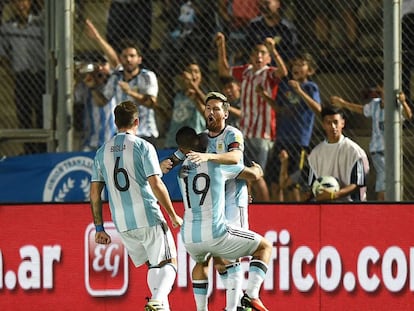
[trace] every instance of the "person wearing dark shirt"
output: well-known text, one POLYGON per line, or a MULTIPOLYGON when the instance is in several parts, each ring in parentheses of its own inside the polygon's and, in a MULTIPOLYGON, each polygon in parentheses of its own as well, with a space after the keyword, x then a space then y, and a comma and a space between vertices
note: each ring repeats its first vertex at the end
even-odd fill
POLYGON ((287 62, 297 55, 299 48, 299 44, 297 36, 296 28, 293 23, 282 17, 281 12, 281 0, 259 0, 259 10, 261 14, 256 18, 252 20, 246 28, 246 37, 248 46, 251 46, 259 42, 263 42, 265 38, 270 37, 274 39, 282 58, 287 62))

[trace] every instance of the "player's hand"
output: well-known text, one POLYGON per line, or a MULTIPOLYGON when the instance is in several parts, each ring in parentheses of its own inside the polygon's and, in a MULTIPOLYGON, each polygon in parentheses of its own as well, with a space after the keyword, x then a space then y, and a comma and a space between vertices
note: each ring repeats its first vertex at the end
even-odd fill
POLYGON ((188 159, 192 162, 196 164, 201 164, 199 163, 207 162, 209 159, 209 154, 207 153, 202 153, 191 151, 186 155, 188 159))
POLYGON ((172 217, 170 217, 173 227, 176 228, 181 226, 183 222, 183 220, 180 216, 176 215, 172 217))
POLYGON ((168 158, 164 160, 160 163, 160 167, 163 174, 167 174, 173 167, 173 161, 172 163, 171 159, 168 158))
POLYGON ((252 167, 256 167, 259 171, 260 178, 264 176, 264 173, 262 167, 261 168, 260 164, 256 163, 257 162, 252 161, 252 167))
POLYGON ((109 235, 104 231, 100 231, 95 233, 95 242, 99 244, 109 244, 111 243, 111 239, 109 235))

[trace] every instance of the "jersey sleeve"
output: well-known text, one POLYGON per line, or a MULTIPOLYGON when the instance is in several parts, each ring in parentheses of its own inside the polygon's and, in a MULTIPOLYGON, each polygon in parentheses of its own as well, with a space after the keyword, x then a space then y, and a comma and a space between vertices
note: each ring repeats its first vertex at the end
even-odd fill
POLYGON ((179 160, 184 161, 186 157, 185 154, 178 149, 174 152, 174 154, 179 160))
POLYGON ((363 106, 363 113, 365 117, 372 117, 374 112, 374 106, 376 103, 376 99, 372 99, 371 101, 363 106))
POLYGON ((230 130, 226 136, 226 142, 225 140, 227 152, 234 150, 239 150, 243 152, 244 152, 244 139, 242 134, 239 130, 236 129, 230 130))
POLYGON ((244 168, 244 164, 240 163, 239 164, 227 165, 221 165, 221 167, 220 168, 223 175, 224 179, 228 180, 229 179, 234 179, 238 177, 243 170, 244 168))
POLYGON ((115 94, 116 86, 118 82, 118 76, 115 71, 110 77, 109 77, 107 82, 102 90, 102 93, 105 98, 109 101, 115 94))
POLYGON ((160 166, 158 156, 157 154, 154 146, 148 143, 146 144, 147 152, 142 152, 142 161, 146 177, 157 175, 162 176, 162 172, 160 166))
POLYGON ((154 72, 150 71, 146 71, 142 74, 144 74, 144 78, 145 82, 141 91, 144 94, 156 97, 158 96, 158 90, 159 90, 157 77, 156 76, 154 72))
POLYGON ((102 172, 99 161, 98 161, 97 157, 95 157, 92 169, 91 181, 94 182, 104 182, 104 178, 102 172))

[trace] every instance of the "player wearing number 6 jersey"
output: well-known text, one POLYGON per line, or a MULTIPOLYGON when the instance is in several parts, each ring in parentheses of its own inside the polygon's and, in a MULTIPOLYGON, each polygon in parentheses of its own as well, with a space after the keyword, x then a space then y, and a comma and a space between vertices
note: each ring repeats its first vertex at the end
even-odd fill
POLYGON ((96 227, 95 242, 102 244, 109 244, 111 240, 108 234, 103 229, 101 193, 105 184, 108 191, 110 209, 113 221, 127 250, 129 255, 137 268, 146 262, 149 268, 147 280, 152 296, 144 309, 148 311, 169 310, 168 296, 176 277, 176 247, 171 233, 161 211, 157 201, 165 208, 174 227, 182 225, 182 220, 176 213, 171 202, 167 189, 161 178, 161 171, 158 158, 154 147, 148 142, 134 135, 138 126, 138 111, 136 105, 130 101, 125 101, 116 106, 114 111, 118 134, 108 141, 97 151, 94 162, 90 195, 92 213, 96 227))
MULTIPOLYGON (((180 170, 178 177, 180 189, 182 193, 185 210, 183 224, 181 228, 182 238, 187 251, 196 263, 192 271, 193 291, 198 311, 207 310, 208 264, 210 257, 218 257, 231 260, 246 256, 252 256, 250 263, 248 282, 246 292, 242 299, 242 304, 255 310, 267 310, 259 299, 259 291, 265 276, 271 252, 271 246, 267 240, 255 232, 228 224, 225 218, 225 186, 226 180, 234 178, 242 178, 252 180, 257 179, 263 175, 261 167, 256 164, 252 168, 245 167, 241 164, 235 165, 222 165, 212 161, 200 162, 194 162, 187 157, 180 170)), ((188 128, 177 133, 177 135, 186 135, 187 148, 180 148, 184 154, 191 154, 190 150, 200 151, 205 150, 200 144, 200 136, 197 136, 194 130, 188 128)))

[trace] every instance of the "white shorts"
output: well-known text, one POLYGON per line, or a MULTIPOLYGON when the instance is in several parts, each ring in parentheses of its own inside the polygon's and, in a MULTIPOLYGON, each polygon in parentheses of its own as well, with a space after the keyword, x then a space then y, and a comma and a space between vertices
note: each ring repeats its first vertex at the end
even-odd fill
POLYGON ((136 267, 140 266, 148 261, 151 266, 155 266, 164 261, 169 259, 176 258, 177 254, 175 243, 171 232, 166 223, 163 223, 155 226, 140 228, 119 233, 131 259, 136 267))
POLYGON ((235 260, 239 258, 252 255, 256 250, 262 239, 262 236, 250 230, 239 228, 229 225, 227 228, 227 232, 223 236, 213 240, 196 243, 185 243, 184 245, 191 258, 197 262, 204 262, 210 257, 208 256, 219 257, 229 260, 235 260))

